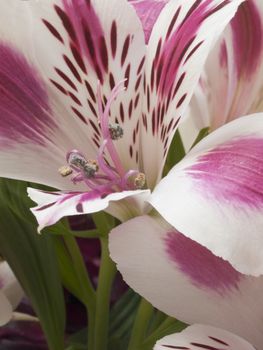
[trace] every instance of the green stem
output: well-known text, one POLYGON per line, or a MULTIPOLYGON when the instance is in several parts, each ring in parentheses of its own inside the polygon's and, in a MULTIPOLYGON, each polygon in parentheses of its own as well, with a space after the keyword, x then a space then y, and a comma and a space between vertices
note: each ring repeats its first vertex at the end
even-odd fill
POLYGON ((153 309, 152 305, 142 298, 141 301, 140 305, 138 309, 134 323, 132 332, 128 348, 128 350, 138 350, 143 341, 146 334, 153 311, 153 309))
POLYGON ((101 260, 97 291, 96 300, 95 330, 94 342, 94 346, 91 350, 106 350, 108 342, 109 319, 110 303, 111 289, 112 285, 115 275, 116 271, 116 267, 113 261, 110 259, 108 245, 108 238, 109 237, 105 236, 100 239, 102 252, 101 256, 101 260))
POLYGON ((93 337, 94 333, 93 331, 95 326, 95 306, 96 308, 95 301, 96 295, 88 274, 85 264, 78 245, 75 238, 70 235, 64 235, 64 241, 66 246, 71 256, 75 271, 80 285, 82 289, 82 293, 86 300, 84 300, 88 313, 88 323, 89 323, 88 327, 89 331, 88 338, 88 349, 93 349, 93 345, 94 341, 93 337))

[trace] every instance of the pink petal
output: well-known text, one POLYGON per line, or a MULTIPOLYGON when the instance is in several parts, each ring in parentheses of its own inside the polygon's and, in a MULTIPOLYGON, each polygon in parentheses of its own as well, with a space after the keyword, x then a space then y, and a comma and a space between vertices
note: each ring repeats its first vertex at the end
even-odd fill
POLYGON ((201 325, 196 324, 179 333, 173 334, 165 337, 158 341, 155 346, 154 350, 181 349, 196 349, 221 350, 255 350, 255 348, 247 342, 234 334, 227 331, 209 326, 201 325))
MULTIPOLYGON (((112 259, 117 263, 117 268, 122 274, 126 282, 138 293, 160 310, 186 323, 202 323, 224 328, 242 337, 260 349, 263 339, 263 308, 262 297, 263 277, 248 277, 237 272, 229 263, 214 255, 206 248, 181 234, 170 226, 159 217, 142 216, 131 220, 113 229, 110 235, 110 251, 112 259)), ((216 236, 216 230, 210 230, 211 234, 216 236)), ((192 221, 190 216, 187 220, 192 221)))
POLYGON ((145 42, 148 43, 150 38, 151 33, 154 25, 160 13, 164 7, 169 1, 170 0, 128 0, 135 9, 142 23, 143 28, 144 30, 145 38, 145 42))
POLYGON ((160 183, 154 191, 149 201, 169 223, 188 237, 205 246, 215 254, 227 260, 240 272, 257 276, 263 273, 263 260, 260 248, 263 238, 261 231, 262 224, 263 194, 262 180, 263 172, 263 121, 262 114, 241 118, 220 128, 202 141, 180 162, 172 170, 160 183))

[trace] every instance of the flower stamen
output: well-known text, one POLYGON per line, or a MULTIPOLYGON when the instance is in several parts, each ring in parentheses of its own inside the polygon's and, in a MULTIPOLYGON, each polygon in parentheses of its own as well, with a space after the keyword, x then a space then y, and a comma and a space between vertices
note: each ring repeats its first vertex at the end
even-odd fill
POLYGON ((66 157, 68 165, 60 168, 59 171, 62 176, 67 176, 73 173, 71 180, 75 184, 83 182, 92 190, 99 191, 103 195, 118 191, 140 189, 144 187, 145 183, 145 175, 137 170, 133 170, 125 171, 118 153, 113 142, 118 140, 124 136, 124 129, 117 123, 109 123, 109 116, 111 105, 121 91, 125 91, 124 80, 123 80, 114 87, 104 109, 103 108, 102 96, 100 83, 98 83, 97 95, 98 101, 99 118, 99 123, 101 130, 102 138, 102 142, 100 146, 96 160, 87 160, 85 156, 78 150, 73 150, 67 153, 67 157, 66 157))

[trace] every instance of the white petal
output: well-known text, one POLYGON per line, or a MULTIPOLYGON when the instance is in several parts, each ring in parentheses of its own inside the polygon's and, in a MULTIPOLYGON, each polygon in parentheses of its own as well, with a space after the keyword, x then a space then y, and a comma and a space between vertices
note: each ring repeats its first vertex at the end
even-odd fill
MULTIPOLYGON (((120 203, 120 209, 116 203, 111 209, 110 206, 110 202, 114 202, 119 201, 127 197, 135 196, 139 196, 145 193, 149 195, 149 191, 147 190, 126 191, 108 194, 109 195, 104 196, 95 191, 85 192, 46 192, 37 190, 32 188, 28 188, 28 193, 31 199, 39 205, 31 209, 37 220, 39 225, 38 228, 38 233, 45 227, 52 225, 61 219, 62 217, 76 215, 80 215, 97 212, 105 209, 109 207, 109 212, 116 217, 121 220, 127 219, 135 215, 138 208, 127 207, 126 212, 123 208, 124 202, 120 203)), ((126 204, 128 207, 129 203, 126 204)))
POLYGON ((214 350, 255 350, 255 348, 246 341, 230 332, 224 330, 209 326, 201 325, 196 324, 187 328, 182 332, 170 335, 163 338, 156 343, 154 350, 181 349, 201 349, 199 348, 214 350))
POLYGON ((260 248, 263 243, 262 227, 263 223, 263 161, 263 114, 241 118, 220 128, 200 142, 182 161, 175 166, 156 188, 150 198, 150 202, 168 222, 185 235, 210 249, 214 254, 227 260, 240 272, 257 276, 263 273, 263 257, 260 248))
POLYGON ((58 175, 57 170, 65 161, 66 153, 73 149, 78 149, 91 159, 95 157, 101 142, 101 132, 97 116, 98 112, 96 95, 98 79, 102 82, 103 100, 107 99, 114 85, 126 78, 126 91, 120 94, 111 109, 111 120, 123 124, 125 137, 119 141, 118 149, 125 168, 135 167, 138 159, 138 119, 141 113, 140 100, 142 82, 138 82, 137 71, 145 55, 144 37, 140 22, 133 8, 125 0, 80 2, 56 0, 22 1, 11 0, 1 5, 0 26, 1 43, 0 48, 1 74, 11 80, 11 85, 5 80, 1 78, 1 88, 8 92, 7 96, 2 93, 0 103, 2 124, 0 128, 0 142, 2 150, 0 154, 1 176, 39 182, 55 187, 68 190, 72 189, 72 184, 58 175))
POLYGON ((263 277, 249 277, 239 273, 227 262, 213 255, 209 250, 179 233, 162 220, 148 216, 143 216, 131 220, 115 228, 110 234, 110 251, 112 259, 117 263, 117 268, 122 274, 126 282, 138 293, 160 310, 186 323, 202 323, 224 328, 242 337, 261 350, 263 340, 263 302, 262 295, 263 277))
POLYGON ((171 0, 162 11, 155 25, 149 42, 146 61, 146 83, 144 89, 145 94, 142 125, 142 156, 144 171, 146 173, 148 186, 153 189, 161 174, 167 151, 180 118, 185 112, 201 73, 212 43, 220 34, 233 16, 238 6, 242 1, 236 0, 228 2, 221 0, 215 0, 207 2, 190 0, 171 0))
MULTIPOLYGON (((204 126, 210 125, 214 129, 238 117, 248 114, 262 111, 262 107, 261 103, 262 97, 263 49, 263 4, 261 0, 253 0, 249 1, 245 1, 240 7, 234 18, 225 31, 222 37, 209 57, 206 69, 207 83, 203 93, 195 96, 196 103, 200 106, 208 105, 210 123, 204 126)), ((199 118, 194 113, 193 118, 199 118)))
POLYGON ((19 283, 7 262, 1 262, 0 265, 0 289, 5 295, 8 298, 9 302, 12 306, 13 310, 15 310, 18 305, 21 301, 24 295, 24 293, 19 283))
POLYGON ((9 301, 3 292, 0 289, 0 311, 1 309, 0 316, 0 326, 2 326, 9 322, 11 320, 12 316, 12 307, 9 301))

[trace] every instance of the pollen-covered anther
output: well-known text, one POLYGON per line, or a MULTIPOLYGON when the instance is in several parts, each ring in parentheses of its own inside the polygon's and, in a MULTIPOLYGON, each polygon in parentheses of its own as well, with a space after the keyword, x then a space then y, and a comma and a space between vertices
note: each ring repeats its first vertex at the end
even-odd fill
POLYGON ((70 173, 71 175, 73 171, 72 170, 69 166, 63 166, 58 169, 60 175, 64 177, 66 177, 70 175, 70 173))
POLYGON ((113 123, 115 124, 109 124, 109 130, 110 136, 112 140, 118 140, 123 137, 124 131, 123 133, 123 128, 117 123, 113 123))
POLYGON ((146 180, 145 174, 143 173, 139 173, 134 179, 134 185, 136 189, 141 189, 145 186, 146 180))

